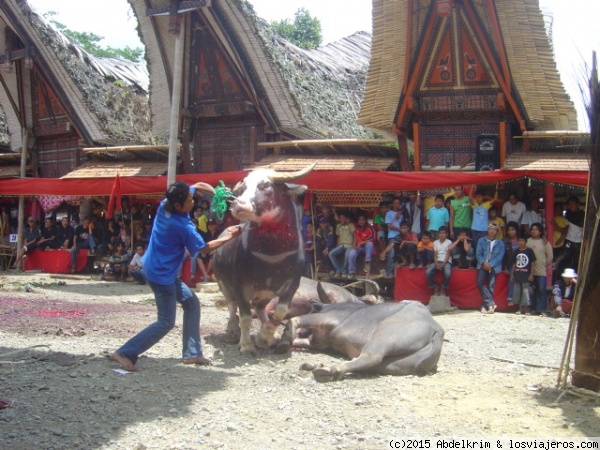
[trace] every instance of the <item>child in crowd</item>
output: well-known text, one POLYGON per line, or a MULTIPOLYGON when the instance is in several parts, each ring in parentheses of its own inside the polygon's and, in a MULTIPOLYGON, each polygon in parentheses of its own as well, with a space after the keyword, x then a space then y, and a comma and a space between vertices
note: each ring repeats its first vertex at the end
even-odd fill
POLYGON ((135 249, 136 251, 129 265, 128 271, 130 276, 136 281, 138 285, 145 285, 147 281, 143 271, 143 265, 142 258, 145 252, 145 247, 141 244, 137 244, 135 249))
POLYGON ((428 231, 422 232, 421 239, 417 246, 417 254, 418 268, 428 267, 433 261, 434 253, 434 249, 433 242, 431 239, 431 235, 428 231))
POLYGON ((475 250, 471 238, 469 238, 465 229, 460 229, 457 237, 455 243, 455 247, 452 251, 452 256, 457 262, 460 268, 463 269, 474 268, 475 250))
POLYGON ((514 252, 513 259, 511 281, 514 286, 512 302, 521 308, 515 313, 529 315, 530 296, 529 291, 530 283, 534 281, 533 274, 533 267, 536 257, 532 249, 527 247, 527 236, 521 233, 518 237, 518 249, 514 252))
POLYGON ((483 191, 479 188, 475 194, 475 185, 471 186, 469 194, 469 199, 473 212, 471 228, 472 238, 472 244, 475 249, 479 240, 479 239, 486 236, 489 223, 489 211, 493 204, 498 199, 498 186, 496 183, 495 197, 488 201, 484 201, 483 191))
POLYGON ((374 222, 375 227, 377 235, 378 251, 379 253, 383 252, 386 247, 386 240, 387 230, 385 222, 385 217, 389 209, 389 205, 385 202, 379 202, 379 212, 375 215, 374 222))
POLYGON ((504 238, 505 222, 503 218, 498 216, 498 209, 496 206, 492 206, 488 212, 488 225, 493 224, 497 225, 498 229, 498 239, 502 240, 504 238))
POLYGON ((389 251, 397 245, 398 247, 398 257, 400 261, 400 265, 402 266, 410 264, 409 268, 414 270, 415 266, 418 241, 417 234, 410 231, 409 223, 407 221, 403 221, 400 225, 400 234, 394 238, 391 239, 387 247, 380 255, 380 259, 385 262, 386 256, 389 251))
POLYGON ((115 252, 110 256, 109 260, 104 269, 104 276, 114 277, 115 281, 123 281, 126 276, 128 268, 127 262, 130 256, 124 251, 124 246, 122 242, 117 242, 115 252))
POLYGON ((448 232, 446 226, 441 226, 438 231, 438 239, 433 243, 434 249, 434 262, 430 264, 426 271, 426 276, 429 288, 434 290, 434 295, 444 295, 449 283, 452 267, 451 260, 451 255, 452 249, 456 246, 458 241, 452 242, 447 239, 448 232), (436 271, 441 271, 443 274, 443 280, 441 286, 438 286, 435 280, 435 275, 436 271))
POLYGON ((444 205, 444 196, 441 194, 437 194, 435 198, 434 206, 429 209, 427 213, 428 231, 432 234, 432 239, 436 239, 438 236, 438 230, 442 227, 448 228, 449 222, 449 218, 450 220, 448 209, 444 205))

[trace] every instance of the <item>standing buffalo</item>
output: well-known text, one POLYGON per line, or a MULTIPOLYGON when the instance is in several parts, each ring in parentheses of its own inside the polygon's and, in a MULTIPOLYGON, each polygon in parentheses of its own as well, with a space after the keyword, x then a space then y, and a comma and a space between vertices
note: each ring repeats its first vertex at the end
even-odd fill
POLYGON ((444 334, 444 330, 433 318, 425 306, 418 302, 404 301, 399 303, 386 303, 371 305, 354 303, 328 304, 314 303, 312 313, 290 319, 277 349, 278 352, 287 352, 292 345, 321 351, 330 349, 353 359, 332 368, 319 367, 312 371, 318 381, 340 380, 346 373, 359 371, 391 375, 420 375, 435 371, 440 357, 444 334), (293 339, 296 334, 304 335, 304 339, 293 339))
POLYGON ((259 169, 249 174, 234 190, 236 197, 231 206, 232 214, 243 222, 241 237, 225 244, 215 252, 213 266, 221 290, 229 303, 230 315, 228 330, 238 327, 235 312, 238 306, 240 314, 239 327, 241 331, 239 344, 241 353, 256 355, 256 350, 250 336, 251 308, 255 309, 263 324, 255 343, 262 348, 270 347, 278 324, 285 318, 291 300, 299 285, 304 268, 304 248, 301 235, 301 209, 297 197, 306 190, 306 186, 286 184, 305 176, 314 168, 314 164, 303 170, 287 173, 279 173, 273 170, 259 169), (265 307, 275 297, 280 298, 271 321, 267 319, 265 307))

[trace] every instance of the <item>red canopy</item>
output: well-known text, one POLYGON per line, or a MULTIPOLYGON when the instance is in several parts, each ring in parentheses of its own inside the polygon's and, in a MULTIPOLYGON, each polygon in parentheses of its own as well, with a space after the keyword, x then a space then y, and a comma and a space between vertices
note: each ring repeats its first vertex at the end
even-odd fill
MULTIPOLYGON (((485 172, 396 172, 374 171, 313 171, 297 183, 306 184, 311 191, 372 191, 379 192, 409 190, 444 188, 458 185, 483 184, 528 177, 545 181, 583 187, 588 187, 588 172, 556 171, 504 171, 485 172)), ((70 179, 25 178, 27 179, 8 179, 0 180, 0 195, 53 195, 108 196, 113 193, 115 178, 70 179)), ((158 177, 124 177, 120 179, 121 195, 133 195, 160 194, 166 190, 167 176, 158 177)), ((191 184, 202 181, 215 186, 221 180, 228 184, 235 184, 246 176, 247 172, 223 172, 216 173, 181 175, 176 178, 191 184)))

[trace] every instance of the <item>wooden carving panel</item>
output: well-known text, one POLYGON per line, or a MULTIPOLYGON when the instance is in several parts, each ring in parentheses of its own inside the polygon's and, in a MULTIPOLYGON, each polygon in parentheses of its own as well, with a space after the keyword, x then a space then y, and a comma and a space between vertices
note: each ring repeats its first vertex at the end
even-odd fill
POLYGON ((34 69, 33 72, 33 104, 34 126, 34 135, 41 136, 61 134, 70 132, 69 123, 66 113, 59 100, 50 87, 45 81, 39 71, 34 69))

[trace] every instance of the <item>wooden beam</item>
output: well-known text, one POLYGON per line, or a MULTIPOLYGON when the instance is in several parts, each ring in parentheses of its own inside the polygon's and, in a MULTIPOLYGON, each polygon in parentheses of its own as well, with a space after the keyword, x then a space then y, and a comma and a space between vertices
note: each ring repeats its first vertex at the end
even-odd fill
POLYGON ((420 145, 419 124, 415 122, 413 125, 413 133, 414 155, 414 169, 416 172, 420 171, 420 145))
MULTIPOLYGON (((211 0, 184 0, 179 3, 179 6, 177 11, 179 14, 191 11, 199 8, 211 6, 211 0)), ((169 15, 171 11, 170 4, 160 6, 146 8, 146 16, 169 15)))
POLYGON ((499 130, 500 164, 500 168, 504 167, 504 165, 506 157, 506 122, 502 121, 500 122, 499 123, 499 130))
POLYGON ((325 146, 338 145, 349 146, 376 145, 385 145, 396 144, 397 140, 369 139, 327 139, 323 140, 298 140, 288 141, 266 142, 261 142, 257 144, 257 148, 273 148, 311 146, 321 145, 325 146))

